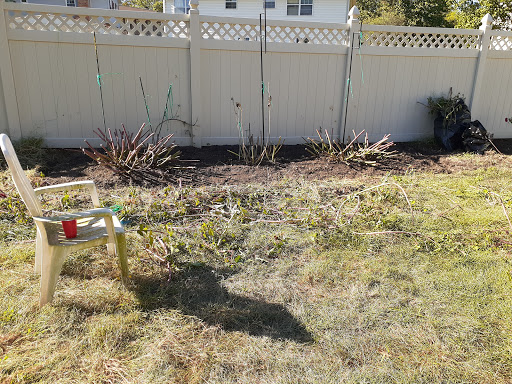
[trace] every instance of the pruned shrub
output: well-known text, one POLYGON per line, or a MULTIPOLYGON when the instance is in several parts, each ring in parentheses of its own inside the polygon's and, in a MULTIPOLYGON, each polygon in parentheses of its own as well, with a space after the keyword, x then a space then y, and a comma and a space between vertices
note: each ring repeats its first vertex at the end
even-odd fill
POLYGON ((368 135, 363 129, 357 136, 354 132, 354 138, 346 145, 338 140, 332 139, 326 129, 324 138, 321 131, 317 130, 318 140, 313 139, 308 137, 306 141, 306 150, 314 156, 325 156, 331 161, 348 163, 353 162, 369 165, 375 165, 380 161, 384 159, 388 159, 396 156, 397 152, 388 150, 395 144, 392 142, 388 142, 389 134, 385 135, 382 139, 375 143, 369 144, 368 135), (365 134, 363 143, 359 143, 357 140, 364 132, 365 134))
POLYGON ((123 124, 121 130, 115 130, 112 132, 110 128, 104 130, 98 129, 94 132, 103 142, 101 145, 101 151, 95 148, 86 140, 89 149, 82 148, 83 153, 90 157, 101 165, 109 168, 123 177, 131 179, 147 179, 152 180, 156 177, 153 171, 158 169, 167 168, 178 161, 180 154, 176 149, 176 145, 172 140, 173 134, 167 135, 161 138, 150 130, 145 130, 145 124, 142 125, 136 134, 129 133, 123 124))

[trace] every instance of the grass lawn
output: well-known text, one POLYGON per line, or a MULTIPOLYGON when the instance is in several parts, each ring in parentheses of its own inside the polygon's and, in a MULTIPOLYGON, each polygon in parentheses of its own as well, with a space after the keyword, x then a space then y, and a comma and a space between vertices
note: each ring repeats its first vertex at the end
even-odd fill
MULTIPOLYGON (((38 309, 39 278, 33 273, 35 229, 5 171, 0 174, 0 189, 8 196, 0 201, 0 383, 508 383, 512 381, 512 226, 507 218, 512 204, 512 162, 509 156, 497 156, 496 166, 447 174, 409 171, 405 174, 347 179, 340 176, 317 182, 291 178, 265 185, 141 188, 131 186, 100 192, 104 206, 121 205, 120 216, 127 222, 131 281, 127 288, 121 284, 116 263, 103 248, 73 254, 65 264, 53 303, 38 309)), ((81 208, 87 201, 74 195, 68 197, 50 196, 45 202, 45 208, 81 208)), ((478 155, 452 155, 455 162, 479 162, 478 155)), ((35 184, 45 181, 36 171, 29 172, 35 184)))

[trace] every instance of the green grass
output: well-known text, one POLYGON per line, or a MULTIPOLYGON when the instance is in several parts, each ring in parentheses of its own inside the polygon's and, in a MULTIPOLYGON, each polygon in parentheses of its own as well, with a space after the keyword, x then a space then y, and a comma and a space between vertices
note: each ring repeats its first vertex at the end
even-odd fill
MULTIPOLYGON (((127 289, 122 286, 116 264, 103 248, 73 254, 65 264, 53 303, 38 310, 38 277, 33 274, 34 230, 5 172, 0 175, 0 189, 9 195, 0 201, 0 383, 413 383, 507 383, 512 381, 512 232, 502 207, 510 214, 512 202, 510 159, 503 156, 494 167, 448 174, 427 174, 412 171, 380 180, 366 179, 320 181, 284 180, 277 184, 222 187, 142 189, 133 187, 101 192, 104 205, 121 204, 120 216, 129 221, 128 232, 131 283, 127 289), (155 242, 146 246, 172 263, 170 270, 142 247, 151 230, 155 242), (168 246, 167 257, 156 244, 158 235, 168 246), (145 238, 137 233, 143 227, 145 238)), ((60 197, 51 195, 44 203, 47 209, 63 209, 60 197)), ((71 206, 78 209, 86 201, 70 195, 71 206)), ((460 161, 480 161, 477 156, 464 155, 460 161)), ((34 183, 40 178, 32 172, 34 183)))

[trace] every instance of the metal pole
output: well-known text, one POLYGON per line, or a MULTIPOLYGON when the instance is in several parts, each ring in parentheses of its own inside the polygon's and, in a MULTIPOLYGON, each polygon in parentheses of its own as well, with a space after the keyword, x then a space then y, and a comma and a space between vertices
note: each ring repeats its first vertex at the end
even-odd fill
POLYGON ((104 126, 105 132, 106 130, 106 122, 104 104, 102 92, 101 78, 98 54, 95 31, 93 34, 95 51, 96 56, 97 68, 97 81, 99 86, 102 111, 104 126))
POLYGON ((261 101, 262 123, 263 131, 262 138, 262 142, 264 145, 265 141, 265 127, 264 94, 264 89, 265 91, 264 83, 263 60, 263 45, 262 22, 262 16, 261 12, 259 16, 260 34, 260 59, 261 81, 261 91, 262 89, 261 97, 261 101))
POLYGON ((264 39, 265 45, 265 53, 267 53, 267 42, 266 38, 267 24, 267 13, 266 0, 263 0, 264 6, 264 16, 265 26, 264 31, 265 41, 264 39))
POLYGON ((347 119, 349 100, 350 100, 349 96, 351 87, 352 86, 351 81, 352 83, 351 77, 352 65, 353 53, 353 49, 354 33, 353 33, 350 50, 350 58, 349 71, 349 75, 347 81, 347 90, 346 95, 347 99, 345 105, 345 110, 344 123, 343 134, 342 143, 345 144, 345 136, 347 119))

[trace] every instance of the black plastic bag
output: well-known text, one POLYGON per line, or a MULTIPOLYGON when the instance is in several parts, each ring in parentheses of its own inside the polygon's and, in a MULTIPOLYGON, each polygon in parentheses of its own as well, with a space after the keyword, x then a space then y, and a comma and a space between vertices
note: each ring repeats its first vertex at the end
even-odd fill
POLYGON ((486 130, 478 120, 474 120, 470 125, 462 134, 462 140, 464 148, 467 151, 475 152, 481 154, 487 149, 490 144, 490 139, 489 135, 486 130))

